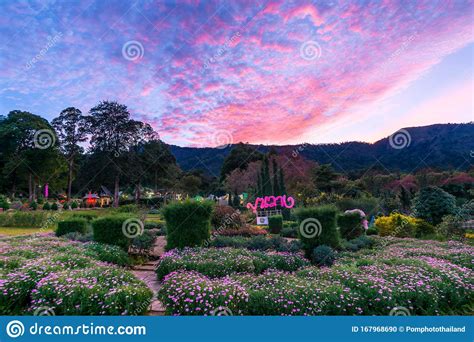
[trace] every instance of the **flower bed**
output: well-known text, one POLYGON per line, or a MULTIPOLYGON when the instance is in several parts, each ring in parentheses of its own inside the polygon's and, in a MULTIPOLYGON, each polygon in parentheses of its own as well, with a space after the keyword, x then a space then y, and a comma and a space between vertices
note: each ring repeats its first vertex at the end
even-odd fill
MULTIPOLYGON (((413 315, 429 315, 464 314, 468 313, 470 303, 474 301, 474 274, 472 267, 474 256, 474 248, 458 243, 446 243, 408 239, 386 238, 377 238, 376 247, 371 250, 363 249, 356 253, 347 253, 330 268, 307 267, 294 272, 287 272, 268 270, 261 274, 255 274, 254 270, 243 273, 226 267, 227 261, 220 264, 216 261, 216 268, 226 268, 225 277, 216 278, 222 274, 212 274, 208 276, 194 272, 200 267, 193 267, 194 271, 185 271, 173 272, 165 277, 159 296, 166 306, 169 314, 181 315, 198 314, 214 314, 214 310, 224 308, 234 315, 388 315, 394 307, 404 307, 413 315)), ((237 257, 235 252, 225 252, 229 259, 237 257)))
POLYGON ((117 247, 111 246, 100 248, 95 244, 91 246, 56 238, 21 237, 0 241, 0 310, 1 315, 13 315, 30 314, 40 307, 47 307, 56 314, 63 315, 112 315, 127 314, 136 315, 145 313, 152 298, 152 293, 145 284, 125 270, 111 264, 100 261, 104 259, 124 262, 121 254, 117 257, 117 247))
POLYGON ((210 277, 222 277, 230 274, 247 272, 258 274, 268 269, 275 269, 289 271, 294 271, 309 264, 309 262, 301 256, 297 254, 285 253, 268 253, 230 248, 186 248, 182 250, 172 250, 164 254, 161 258, 156 270, 158 279, 162 279, 169 273, 179 270, 193 270, 210 277))

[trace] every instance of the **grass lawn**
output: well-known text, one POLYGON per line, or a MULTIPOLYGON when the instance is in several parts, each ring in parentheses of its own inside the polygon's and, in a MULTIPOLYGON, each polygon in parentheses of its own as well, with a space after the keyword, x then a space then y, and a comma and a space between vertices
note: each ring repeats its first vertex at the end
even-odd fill
POLYGON ((40 228, 29 228, 9 227, 0 227, 0 236, 4 235, 9 236, 29 235, 32 234, 41 232, 42 233, 52 232, 53 228, 42 229, 40 228))

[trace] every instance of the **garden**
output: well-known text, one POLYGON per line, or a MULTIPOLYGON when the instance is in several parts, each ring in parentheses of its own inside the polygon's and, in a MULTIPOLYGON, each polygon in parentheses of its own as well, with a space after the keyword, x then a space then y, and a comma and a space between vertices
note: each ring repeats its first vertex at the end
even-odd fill
POLYGON ((220 164, 220 176, 211 176, 199 170, 182 170, 169 146, 163 143, 148 124, 131 119, 126 106, 103 100, 85 116, 77 108, 67 108, 51 123, 31 113, 14 111, 0 120, 0 145, 6 147, 0 157, 0 242, 0 315, 465 315, 474 313, 474 171, 420 169, 409 173, 374 170, 353 170, 349 173, 338 172, 329 164, 320 164, 303 157, 300 150, 264 150, 242 143, 233 146, 220 164), (37 130, 49 130, 57 140, 44 146, 33 140, 37 130), (90 146, 86 152, 82 146, 86 140, 90 146), (117 114, 117 122, 107 118, 117 114))

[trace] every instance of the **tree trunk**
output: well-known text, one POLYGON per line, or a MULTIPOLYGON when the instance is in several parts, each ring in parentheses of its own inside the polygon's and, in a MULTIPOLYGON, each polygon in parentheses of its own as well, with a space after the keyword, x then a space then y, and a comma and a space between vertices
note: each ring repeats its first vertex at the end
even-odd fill
POLYGON ((37 183, 35 178, 33 178, 33 201, 36 201, 37 197, 36 195, 37 193, 37 183))
POLYGON ((68 170, 67 189, 67 202, 69 202, 71 198, 72 180, 73 163, 73 159, 71 158, 69 161, 68 170))
POLYGON ((29 200, 31 203, 33 195, 32 182, 32 176, 30 172, 29 176, 28 181, 29 200))
POLYGON ((119 175, 117 174, 115 178, 114 195, 114 201, 113 205, 116 209, 119 205, 119 175))

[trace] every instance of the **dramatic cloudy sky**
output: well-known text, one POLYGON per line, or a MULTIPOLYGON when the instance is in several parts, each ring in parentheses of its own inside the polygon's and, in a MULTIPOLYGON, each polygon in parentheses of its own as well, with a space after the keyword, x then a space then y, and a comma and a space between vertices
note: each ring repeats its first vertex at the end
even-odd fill
POLYGON ((189 146, 199 146, 242 141, 279 144, 305 142, 334 142, 352 140, 374 141, 404 127, 444 122, 467 122, 473 120, 473 61, 474 53, 473 0, 384 1, 275 1, 253 0, 211 1, 118 1, 106 0, 56 1, 1 0, 0 8, 0 115, 21 108, 52 120, 64 107, 75 106, 86 112, 101 100, 116 100, 127 105, 134 117, 151 123, 166 142, 189 146))

